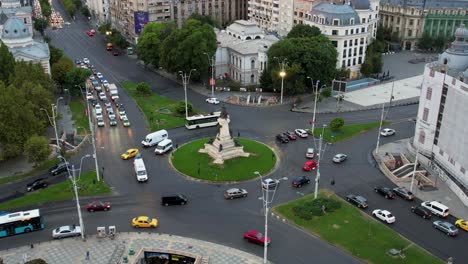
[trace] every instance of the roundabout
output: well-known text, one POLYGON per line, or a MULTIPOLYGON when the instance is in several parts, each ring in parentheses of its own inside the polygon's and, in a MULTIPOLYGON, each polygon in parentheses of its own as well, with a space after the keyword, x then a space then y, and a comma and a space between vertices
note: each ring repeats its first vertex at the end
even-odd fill
POLYGON ((207 154, 198 152, 203 148, 204 144, 208 142, 211 138, 202 138, 184 144, 174 151, 170 159, 174 169, 180 173, 195 179, 214 182, 236 182, 249 180, 258 176, 253 172, 257 171, 264 175, 269 174, 275 168, 277 161, 277 157, 273 150, 268 146, 260 142, 244 138, 237 138, 238 142, 243 146, 245 152, 250 153, 250 157, 239 157, 225 161, 224 164, 217 164, 213 163, 213 159, 207 154))

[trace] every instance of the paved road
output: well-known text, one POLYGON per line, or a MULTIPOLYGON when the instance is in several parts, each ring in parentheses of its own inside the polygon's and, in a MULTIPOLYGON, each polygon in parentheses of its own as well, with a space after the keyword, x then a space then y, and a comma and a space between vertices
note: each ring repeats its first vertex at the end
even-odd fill
MULTIPOLYGON (((98 225, 116 225, 120 231, 130 230, 129 219, 137 215, 144 214, 159 217, 161 225, 158 229, 162 232, 198 238, 230 246, 262 256, 262 248, 244 242, 239 236, 247 229, 263 229, 260 195, 261 191, 256 180, 236 185, 248 189, 251 194, 245 199, 227 201, 222 198, 222 193, 228 186, 221 184, 205 184, 187 180, 170 169, 167 160, 168 156, 155 157, 151 149, 144 149, 143 154, 151 180, 145 184, 138 184, 132 171, 131 161, 120 161, 119 154, 127 148, 140 146, 140 142, 148 131, 143 116, 125 93, 120 89, 121 101, 125 104, 132 127, 127 129, 122 127, 98 129, 97 138, 99 162, 105 167, 105 180, 115 188, 116 196, 108 198, 116 205, 110 213, 84 214, 88 234, 93 234, 98 225), (183 207, 161 208, 158 200, 161 193, 180 192, 189 195, 190 203, 183 207)), ((462 233, 459 237, 453 239, 433 230, 428 221, 424 221, 409 213, 409 203, 400 200, 388 201, 372 192, 375 185, 393 185, 372 164, 370 152, 375 146, 378 131, 374 130, 330 147, 325 156, 325 161, 321 169, 322 176, 321 185, 332 189, 343 196, 349 193, 362 194, 369 199, 370 207, 367 212, 379 207, 391 210, 399 220, 391 227, 442 258, 452 256, 459 260, 468 258, 462 247, 468 242, 468 236, 462 233), (346 164, 336 165, 328 162, 334 153, 347 152, 350 156, 346 164), (329 184, 333 176, 336 182, 333 187, 329 184)), ((312 115, 288 112, 288 105, 269 108, 250 108, 229 105, 228 110, 232 121, 234 133, 240 131, 242 137, 254 138, 277 148, 282 160, 281 166, 272 176, 276 178, 289 177, 279 188, 275 200, 275 204, 299 197, 296 191, 287 184, 292 177, 302 174, 301 167, 304 160, 304 151, 309 146, 315 146, 312 138, 278 146, 272 136, 279 131, 306 126, 312 115)), ((151 84, 155 92, 176 100, 182 99, 182 88, 173 82, 134 66, 134 60, 124 56, 114 57, 105 51, 104 42, 99 35, 91 39, 84 32, 89 28, 82 22, 77 22, 67 29, 49 32, 53 45, 62 48, 69 57, 76 58, 88 57, 110 82, 133 81, 144 81, 151 84)), ((270 231, 273 241, 268 259, 278 263, 309 263, 312 255, 316 263, 357 263, 354 258, 320 240, 277 220, 270 220, 270 231)), ((52 227, 77 221, 73 203, 69 201, 46 206, 43 210, 49 228, 44 231, 0 240, 0 248, 7 248, 27 243, 49 239, 49 232, 52 227)), ((417 106, 392 108, 388 118, 397 121, 391 126, 399 131, 395 137, 382 139, 382 144, 391 140, 409 137, 413 134, 415 124, 407 120, 416 116, 417 106)), ((343 116, 347 123, 358 123, 379 120, 379 111, 360 111, 348 113, 321 115, 317 118, 319 126, 337 116, 343 116)), ((171 137, 179 145, 190 140, 214 134, 215 128, 192 131, 179 128, 168 131, 171 137)), ((206 111, 213 111, 215 107, 204 103, 204 96, 188 91, 189 100, 196 106, 206 111)), ((312 192, 313 185, 301 188, 304 193, 312 192)), ((84 165, 87 169, 93 167, 90 161, 84 165)))

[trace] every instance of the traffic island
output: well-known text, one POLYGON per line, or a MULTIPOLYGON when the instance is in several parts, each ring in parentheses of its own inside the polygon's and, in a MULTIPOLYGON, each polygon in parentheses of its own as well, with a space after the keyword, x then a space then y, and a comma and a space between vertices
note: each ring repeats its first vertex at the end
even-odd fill
POLYGON ((172 153, 171 160, 173 167, 179 172, 187 176, 197 179, 215 182, 235 182, 247 180, 257 177, 254 172, 257 171, 264 175, 270 173, 274 168, 277 161, 277 156, 271 148, 260 142, 243 138, 236 138, 236 141, 243 146, 245 152, 250 154, 249 157, 239 157, 227 160, 222 164, 215 164, 213 159, 207 154, 198 152, 212 139, 208 138, 203 138, 185 144, 181 146, 172 153))

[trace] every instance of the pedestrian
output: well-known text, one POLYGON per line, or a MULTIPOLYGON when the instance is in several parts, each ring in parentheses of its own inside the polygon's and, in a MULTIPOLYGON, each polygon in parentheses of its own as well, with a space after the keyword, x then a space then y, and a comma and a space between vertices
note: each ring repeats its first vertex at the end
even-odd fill
POLYGON ((89 250, 87 250, 86 255, 86 260, 90 260, 90 254, 89 250))
POLYGON ((237 135, 239 139, 240 135, 240 132, 238 130, 238 135, 237 135))

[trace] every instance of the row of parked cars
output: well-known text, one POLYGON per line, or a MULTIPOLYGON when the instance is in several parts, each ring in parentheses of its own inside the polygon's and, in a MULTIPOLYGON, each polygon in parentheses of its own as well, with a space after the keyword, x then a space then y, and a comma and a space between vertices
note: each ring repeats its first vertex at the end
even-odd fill
POLYGON ((292 140, 296 140, 298 137, 303 138, 307 138, 308 136, 308 134, 306 130, 302 129, 296 129, 293 131, 287 131, 276 135, 276 138, 279 142, 284 143, 288 143, 292 140))

